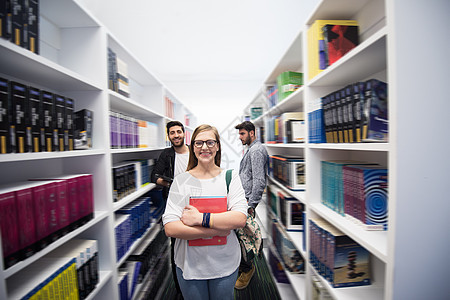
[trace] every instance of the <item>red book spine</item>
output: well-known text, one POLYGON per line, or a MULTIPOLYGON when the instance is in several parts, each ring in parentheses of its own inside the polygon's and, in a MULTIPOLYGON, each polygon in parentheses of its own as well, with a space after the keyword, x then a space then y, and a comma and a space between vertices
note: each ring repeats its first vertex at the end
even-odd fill
POLYGON ((79 210, 79 202, 78 183, 79 179, 76 177, 68 179, 67 180, 67 196, 69 207, 69 222, 72 228, 73 229, 77 227, 78 227, 77 222, 81 217, 79 210))
POLYGON ((19 235, 17 213, 17 208, 15 200, 15 192, 8 192, 0 194, 0 222, 2 241, 2 245, 4 264, 5 269, 15 264, 20 260, 19 251, 19 235))
POLYGON ((50 237, 50 241, 52 242, 56 240, 60 237, 59 232, 60 227, 59 224, 59 206, 58 199, 56 191, 56 184, 54 182, 45 184, 46 189, 46 193, 45 198, 46 196, 47 210, 47 215, 49 227, 50 237))
POLYGON ((44 184, 43 184, 33 188, 33 194, 35 214, 36 230, 36 237, 38 244, 38 250, 45 248, 48 244, 47 237, 50 233, 47 213, 48 213, 47 205, 46 192, 46 188, 44 184))
POLYGON ((64 179, 54 183, 55 187, 55 191, 58 205, 58 220, 60 231, 61 234, 64 235, 68 233, 69 227, 69 206, 67 192, 67 183, 64 179))
POLYGON ((35 253, 36 233, 36 225, 34 211, 34 201, 33 197, 32 188, 24 188, 16 191, 16 204, 18 213, 19 235, 19 246, 21 250, 23 258, 27 258, 31 256, 35 253))
POLYGON ((93 176, 90 174, 86 175, 85 174, 84 178, 86 186, 86 204, 88 215, 88 220, 90 220, 93 218, 94 212, 94 205, 93 186, 93 176))

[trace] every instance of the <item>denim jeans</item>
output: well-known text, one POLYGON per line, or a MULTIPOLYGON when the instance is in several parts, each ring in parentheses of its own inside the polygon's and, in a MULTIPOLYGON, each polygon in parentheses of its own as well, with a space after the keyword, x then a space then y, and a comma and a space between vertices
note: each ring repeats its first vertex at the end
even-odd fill
POLYGON ((237 279, 238 273, 238 268, 230 275, 225 277, 206 280, 185 280, 182 275, 182 270, 177 267, 176 269, 178 281, 185 300, 198 300, 219 299, 230 300, 234 299, 234 287, 237 279))

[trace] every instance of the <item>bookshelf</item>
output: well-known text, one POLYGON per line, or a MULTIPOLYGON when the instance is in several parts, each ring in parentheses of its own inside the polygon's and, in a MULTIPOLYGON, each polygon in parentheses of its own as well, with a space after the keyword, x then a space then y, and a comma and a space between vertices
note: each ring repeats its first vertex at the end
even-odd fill
MULTIPOLYGON (((154 188, 155 184, 148 184, 117 202, 113 202, 111 168, 117 162, 130 159, 144 159, 157 158, 161 150, 166 146, 165 125, 168 120, 174 119, 182 121, 189 115, 190 131, 196 126, 196 117, 182 102, 123 45, 77 0, 40 0, 40 35, 39 40, 40 54, 35 54, 0 37, 0 76, 4 78, 73 98, 75 102, 75 110, 88 109, 94 112, 93 135, 93 147, 88 150, 78 150, 59 152, 13 153, 0 155, 0 185, 23 181, 29 178, 84 173, 93 174, 94 218, 87 223, 63 236, 30 257, 6 269, 1 259, 0 264, 0 299, 8 299, 8 289, 12 280, 20 280, 28 268, 54 250, 75 238, 98 240, 99 256, 99 283, 87 299, 119 299, 118 286, 118 268, 114 230, 114 213, 118 210, 154 188), (156 146, 148 148, 111 149, 109 114, 110 109, 130 116, 157 124, 158 133, 156 146), (108 48, 112 48, 127 65, 130 82, 130 98, 108 89, 108 48), (174 104, 172 116, 168 117, 164 104, 165 97, 169 97, 174 104)), ((145 234, 149 236, 160 230, 160 224, 154 222, 145 234)), ((141 240, 137 240, 131 250, 137 247, 141 240)), ((124 261, 131 252, 130 250, 120 261, 124 261)))
MULTIPOLYGON (((334 299, 446 299, 450 290, 444 279, 446 274, 440 265, 448 260, 446 250, 450 245, 448 234, 449 223, 447 213, 450 207, 445 198, 448 193, 444 176, 450 166, 450 162, 445 152, 448 143, 442 138, 450 124, 444 112, 450 108, 445 87, 449 77, 443 67, 446 55, 441 46, 448 47, 448 43, 440 38, 444 31, 445 14, 450 11, 450 2, 432 1, 425 4, 420 1, 387 0, 321 0, 313 11, 290 46, 264 82, 262 90, 276 83, 276 76, 285 71, 296 71, 305 73, 304 86, 273 107, 266 109, 261 117, 251 121, 257 126, 264 126, 266 120, 283 112, 298 111, 308 112, 311 101, 354 82, 375 78, 387 82, 389 86, 389 142, 383 143, 316 144, 308 142, 301 144, 266 144, 269 154, 304 155, 306 163, 306 191, 304 197, 297 197, 305 203, 308 219, 319 217, 327 221, 363 246, 370 253, 372 285, 366 286, 342 288, 333 288, 323 277, 319 276, 324 287, 334 299), (346 159, 371 161, 389 167, 389 178, 388 231, 365 231, 321 203, 321 182, 320 161, 346 159), (308 63, 307 44, 307 31, 316 19, 356 19, 360 24, 360 44, 335 63, 311 79, 307 78, 308 63), (416 30, 411 27, 419 19, 421 24, 433 24, 431 31, 422 26, 416 30), (418 272, 417 261, 424 265, 418 272), (430 46, 437 41, 436 47, 430 46)), ((306 290, 304 295, 297 294, 299 299, 312 299, 311 277, 318 274, 309 262, 303 284, 306 290)), ((243 113, 249 115, 248 108, 261 101, 259 91, 243 113)), ((305 260, 309 254, 310 245, 308 241, 305 260)))

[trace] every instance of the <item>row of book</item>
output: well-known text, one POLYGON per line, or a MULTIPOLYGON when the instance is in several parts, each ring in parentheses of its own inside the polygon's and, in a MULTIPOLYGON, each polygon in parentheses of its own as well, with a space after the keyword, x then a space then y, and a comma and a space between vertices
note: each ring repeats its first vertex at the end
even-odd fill
POLYGON ((299 72, 290 71, 286 71, 281 73, 277 76, 276 85, 267 87, 265 92, 265 96, 267 100, 269 108, 273 107, 303 86, 304 82, 303 73, 299 72))
POLYGON ((284 227, 288 231, 304 231, 305 213, 305 209, 304 204, 294 197, 286 193, 275 185, 270 183, 267 187, 267 196, 268 206, 271 210, 274 215, 279 219, 284 227))
POLYGON ((323 204, 367 230, 388 230, 388 169, 373 163, 358 161, 321 161, 321 180, 322 202, 323 204))
POLYGON ((277 155, 269 155, 268 159, 269 161, 268 172, 269 176, 275 179, 289 189, 295 191, 305 191, 305 170, 306 166, 303 157, 292 157, 277 155))
POLYGON ((270 144, 279 143, 301 143, 305 141, 306 137, 306 125, 304 120, 304 116, 303 112, 286 112, 282 114, 272 117, 265 122, 265 126, 267 130, 267 136, 266 143, 270 144))
POLYGON ((324 220, 317 218, 309 219, 310 262, 312 266, 318 274, 324 278, 335 288, 369 285, 371 284, 370 254, 366 249, 324 220))
MULTIPOLYGON (((158 271, 160 271, 162 266, 166 263, 167 255, 169 251, 169 244, 168 239, 163 230, 158 227, 158 233, 155 235, 150 235, 146 237, 127 259, 123 265, 119 269, 119 294, 121 295, 121 299, 133 299, 133 295, 137 299, 144 299, 136 294, 135 293, 137 285, 148 285, 147 289, 140 289, 139 295, 141 295, 146 292, 150 292, 154 286, 161 287, 161 284, 158 280, 158 271), (127 279, 121 279, 120 277, 126 277, 127 279)), ((156 297, 152 297, 149 299, 153 299, 156 297)))
POLYGON ((39 52, 39 27, 40 23, 39 12, 39 0, 3 0, 0 5, 0 37, 10 41, 15 44, 38 54, 39 52))
POLYGON ((95 288, 99 281, 99 273, 98 244, 97 240, 72 239, 25 269, 17 280, 13 277, 9 282, 9 299, 85 299, 95 288))
POLYGON ((77 149, 85 149, 91 138, 86 132, 92 132, 92 122, 88 122, 86 115, 92 116, 92 112, 87 110, 74 111, 75 104, 73 99, 65 96, 42 90, 21 83, 0 78, 0 153, 17 153, 50 151, 67 151, 77 149))
POLYGON ((76 174, 64 176, 55 176, 0 186, 0 222, 4 265, 5 269, 33 255, 64 235, 86 223, 93 218, 94 211, 92 179, 92 174, 76 174))
POLYGON ((173 119, 175 114, 175 106, 176 106, 175 102, 171 100, 168 96, 164 96, 164 101, 165 107, 166 117, 173 119))
POLYGON ((112 168, 113 190, 113 198, 114 202, 118 201, 123 198, 137 190, 149 184, 150 180, 151 173, 153 169, 154 163, 154 159, 139 159, 137 160, 129 160, 125 161, 115 164, 112 168))
POLYGON ((112 149, 133 148, 139 148, 158 147, 158 127, 155 123, 143 120, 140 120, 130 116, 117 112, 110 111, 109 117, 110 121, 110 145, 112 149))
POLYGON ((300 274, 305 272, 305 262, 303 257, 285 232, 283 228, 276 220, 269 218, 269 222, 272 222, 270 227, 272 232, 272 241, 275 249, 283 265, 285 270, 290 272, 294 274, 300 274))
POLYGON ((130 97, 129 79, 128 72, 128 65, 121 59, 117 55, 112 49, 108 47, 108 85, 109 89, 118 93, 126 97, 130 97))
POLYGON ((376 79, 371 79, 364 82, 358 82, 347 85, 346 87, 331 93, 323 97, 313 106, 316 110, 309 113, 309 117, 311 126, 309 130, 310 139, 314 142, 323 142, 324 135, 327 143, 344 143, 367 142, 388 142, 388 88, 387 83, 376 79), (316 111, 321 111, 320 115, 316 111))
POLYGON ((359 31, 358 22, 354 20, 315 20, 307 31, 308 63, 308 79, 310 80, 342 57, 352 49, 356 47, 359 43, 359 31))
POLYGON ((151 197, 139 197, 139 198, 115 212, 115 233, 116 239, 117 261, 119 261, 130 248, 135 241, 140 238, 151 225, 152 219, 150 215, 151 197))

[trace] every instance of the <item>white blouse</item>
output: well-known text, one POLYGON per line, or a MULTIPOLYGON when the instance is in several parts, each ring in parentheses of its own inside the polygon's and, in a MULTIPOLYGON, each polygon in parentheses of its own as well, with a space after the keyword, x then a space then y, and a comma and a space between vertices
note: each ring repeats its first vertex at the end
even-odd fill
MULTIPOLYGON (((183 272, 183 276, 185 280, 198 279, 202 280, 225 277, 231 274, 238 268, 241 258, 241 252, 239 243, 234 231, 235 230, 231 230, 231 234, 227 236, 227 242, 225 245, 203 246, 189 246, 187 240, 177 239, 174 246, 175 256, 175 263, 183 272)), ((210 179, 198 179, 186 172, 179 175, 175 178, 171 186, 163 219, 163 225, 171 222, 180 220, 184 207, 189 204, 189 197, 210 196, 227 196, 225 175, 227 171, 223 170, 218 176, 210 179)), ((239 174, 233 170, 232 175, 227 202, 228 211, 239 211, 247 216, 247 203, 240 179, 239 174)))

